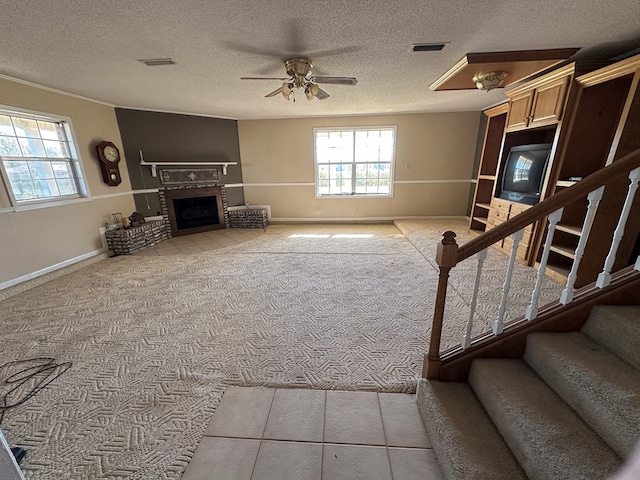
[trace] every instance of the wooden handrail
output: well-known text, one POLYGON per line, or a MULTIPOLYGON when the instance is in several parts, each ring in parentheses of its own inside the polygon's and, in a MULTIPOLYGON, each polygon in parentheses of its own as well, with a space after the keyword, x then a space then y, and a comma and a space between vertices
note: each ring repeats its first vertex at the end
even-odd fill
POLYGON ((587 195, 592 191, 606 184, 611 180, 622 176, 634 169, 640 167, 640 149, 637 149, 587 177, 578 183, 550 197, 515 216, 459 247, 457 259, 457 263, 483 250, 498 241, 531 224, 539 219, 572 202, 587 195))

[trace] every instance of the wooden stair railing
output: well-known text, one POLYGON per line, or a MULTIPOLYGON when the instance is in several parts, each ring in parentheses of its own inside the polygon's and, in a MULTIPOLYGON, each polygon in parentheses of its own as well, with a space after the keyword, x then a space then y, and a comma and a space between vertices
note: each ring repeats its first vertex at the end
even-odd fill
MULTIPOLYGON (((628 211, 631 207, 640 174, 640 149, 637 149, 587 177, 574 185, 548 198, 462 245, 458 246, 455 240, 456 234, 451 231, 444 232, 442 241, 437 244, 436 260, 440 271, 435 303, 429 350, 425 357, 422 377, 430 379, 439 379, 441 375, 441 337, 444 318, 449 273, 457 264, 474 255, 482 252, 495 243, 552 214, 559 211, 564 207, 591 194, 614 180, 630 174, 631 182, 628 196, 623 209, 628 211)), ((611 252, 607 259, 609 272, 602 272, 610 278, 613 261, 610 257, 615 257, 616 237, 621 238, 627 217, 618 226, 614 234, 611 252)), ((502 324, 496 330, 494 326, 495 341, 499 341, 499 335, 502 331, 502 324)), ((543 275, 546 262, 543 257, 538 275, 543 275)), ((515 241, 509 268, 512 268, 517 241, 515 241)), ((600 288, 606 287, 608 283, 602 281, 599 276, 600 288)), ((484 256, 480 255, 480 270, 484 256)), ((475 307, 475 293, 471 308, 475 307)), ((544 246, 547 254, 549 246, 544 246)), ((483 335, 485 343, 488 335, 483 335)), ((574 298, 572 294, 567 302, 574 298)), ((510 280, 507 275, 507 285, 510 280)), ((449 359, 455 362, 455 357, 449 359)), ((552 235, 553 230, 550 225, 552 235)))

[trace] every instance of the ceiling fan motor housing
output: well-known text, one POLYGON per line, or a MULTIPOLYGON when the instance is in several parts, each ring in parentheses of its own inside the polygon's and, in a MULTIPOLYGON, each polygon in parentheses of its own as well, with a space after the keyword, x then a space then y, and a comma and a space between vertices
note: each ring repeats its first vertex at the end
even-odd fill
POLYGON ((302 57, 295 57, 285 61, 285 66, 287 74, 293 77, 305 77, 311 74, 312 68, 313 70, 313 65, 310 59, 302 57))

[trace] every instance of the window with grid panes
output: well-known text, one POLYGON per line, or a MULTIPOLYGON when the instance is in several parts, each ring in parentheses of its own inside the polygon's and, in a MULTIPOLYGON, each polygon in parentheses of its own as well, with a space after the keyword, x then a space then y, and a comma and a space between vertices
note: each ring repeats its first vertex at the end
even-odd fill
POLYGON ((54 201, 75 198, 85 193, 69 123, 63 120, 45 116, 0 110, 0 157, 7 185, 11 190, 15 204, 20 205, 48 201, 54 201))
POLYGON ((364 127, 362 128, 319 128, 314 130, 315 142, 316 196, 392 196, 396 127, 364 127))

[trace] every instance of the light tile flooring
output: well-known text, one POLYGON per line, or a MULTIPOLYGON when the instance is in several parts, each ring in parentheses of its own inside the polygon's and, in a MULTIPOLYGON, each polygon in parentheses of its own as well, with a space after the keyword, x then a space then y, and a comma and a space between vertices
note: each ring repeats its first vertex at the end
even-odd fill
POLYGON ((415 403, 415 395, 390 393, 331 391, 250 387, 228 387, 182 479, 184 480, 440 480, 442 477, 415 403))
POLYGON ((234 228, 232 229, 223 229, 188 235, 173 237, 164 241, 135 253, 136 256, 147 256, 189 254, 200 253, 234 245, 253 239, 263 234, 265 230, 261 228, 234 228))

